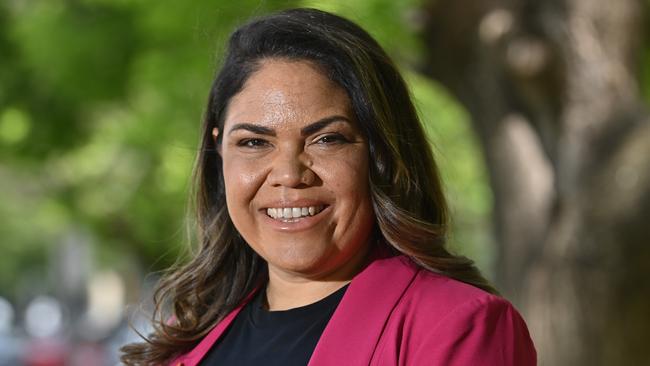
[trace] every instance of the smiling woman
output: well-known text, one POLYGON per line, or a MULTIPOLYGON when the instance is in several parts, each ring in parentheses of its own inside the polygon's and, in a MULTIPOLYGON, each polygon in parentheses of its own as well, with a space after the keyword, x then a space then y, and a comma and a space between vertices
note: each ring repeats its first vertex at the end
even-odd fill
POLYGON ((468 258, 454 256, 446 250, 447 210, 436 165, 403 80, 382 48, 358 26, 340 17, 313 9, 295 9, 253 20, 231 35, 227 58, 211 89, 196 172, 196 196, 200 249, 190 262, 171 271, 159 286, 156 296, 155 332, 144 342, 123 347, 125 364, 250 365, 534 365, 536 356, 524 322, 511 304, 497 295, 468 258))
POLYGON ((261 62, 259 68, 246 82, 241 92, 231 99, 225 118, 223 140, 220 146, 228 210, 234 225, 254 251, 267 261, 270 279, 267 294, 270 310, 306 305, 322 298, 341 284, 341 279, 351 279, 363 265, 368 249, 374 217, 368 186, 368 144, 357 124, 345 90, 327 78, 319 66, 311 62, 272 59, 261 62), (291 298, 275 294, 291 288, 291 298), (258 121, 242 125, 239 121, 258 121), (309 291, 300 290, 309 285, 309 291))

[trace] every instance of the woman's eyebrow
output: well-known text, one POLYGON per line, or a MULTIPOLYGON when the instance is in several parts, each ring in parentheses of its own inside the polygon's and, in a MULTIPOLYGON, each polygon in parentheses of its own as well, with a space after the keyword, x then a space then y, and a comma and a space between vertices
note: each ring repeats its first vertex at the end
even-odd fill
MULTIPOLYGON (((324 128, 332 123, 340 121, 351 123, 351 122, 347 117, 340 115, 335 115, 333 116, 325 117, 302 128, 300 132, 302 136, 308 136, 324 128)), ((230 134, 237 130, 246 130, 258 134, 263 135, 276 136, 276 131, 270 128, 250 123, 238 123, 233 126, 228 133, 230 134)))
POLYGON ((352 122, 346 117, 339 115, 332 116, 326 117, 306 126, 301 129, 301 136, 307 136, 312 134, 324 128, 330 124, 334 122, 340 121, 344 121, 350 123, 352 122))
POLYGON ((276 134, 274 130, 270 128, 254 124, 248 123, 240 123, 235 125, 230 129, 229 134, 230 134, 237 130, 243 129, 257 134, 275 136, 276 134))

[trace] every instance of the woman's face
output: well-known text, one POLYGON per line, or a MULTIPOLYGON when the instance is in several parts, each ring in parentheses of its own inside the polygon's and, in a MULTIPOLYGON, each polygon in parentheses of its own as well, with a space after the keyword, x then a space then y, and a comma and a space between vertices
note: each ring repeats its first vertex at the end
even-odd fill
POLYGON ((350 101, 345 91, 322 74, 315 64, 305 61, 289 61, 272 59, 263 61, 261 67, 248 79, 241 92, 231 99, 225 119, 223 131, 213 131, 223 135, 220 150, 222 160, 228 210, 234 225, 254 250, 267 261, 271 272, 278 275, 290 275, 313 279, 350 279, 364 262, 374 218, 368 187, 368 145, 355 120, 350 101))

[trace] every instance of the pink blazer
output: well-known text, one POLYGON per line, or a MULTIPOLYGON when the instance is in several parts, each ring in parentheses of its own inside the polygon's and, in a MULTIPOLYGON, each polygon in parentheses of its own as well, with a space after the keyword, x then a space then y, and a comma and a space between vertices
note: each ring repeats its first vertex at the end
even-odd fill
MULTIPOLYGON (((508 366, 523 366, 536 365, 536 352, 525 323, 517 311, 508 301, 461 282, 421 269, 405 256, 375 260, 353 279, 322 335, 309 362, 309 366, 356 365, 373 365, 508 366)), ((223 319, 194 349, 174 360, 171 365, 196 366, 223 333, 245 304, 241 305, 223 319)))

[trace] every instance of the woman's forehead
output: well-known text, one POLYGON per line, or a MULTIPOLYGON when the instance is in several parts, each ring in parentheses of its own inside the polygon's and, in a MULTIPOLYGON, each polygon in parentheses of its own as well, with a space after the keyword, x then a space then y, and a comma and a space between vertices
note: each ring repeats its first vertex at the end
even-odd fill
POLYGON ((249 78, 240 92, 231 99, 225 119, 225 130, 230 125, 241 123, 258 123, 281 128, 289 122, 303 121, 308 122, 332 115, 343 115, 351 119, 351 110, 350 101, 345 90, 327 78, 316 65, 310 62, 300 61, 273 60, 264 62, 260 68, 249 78))

